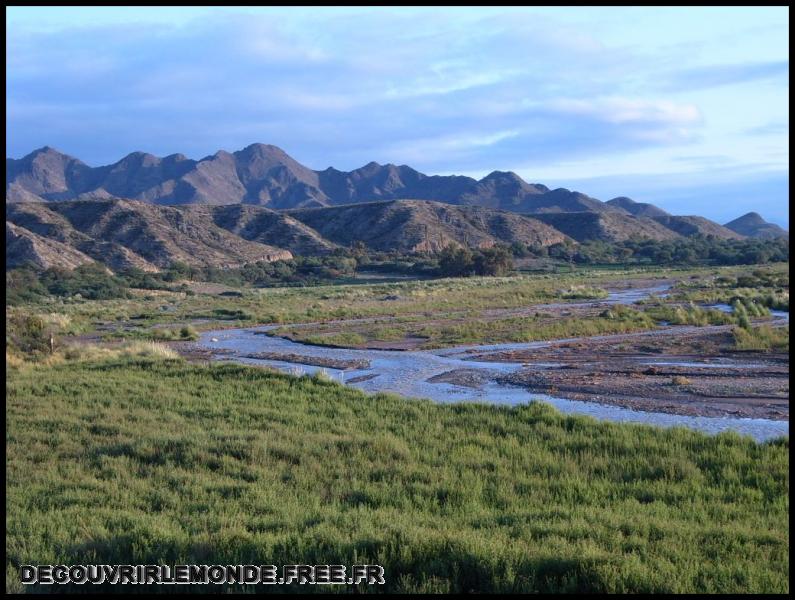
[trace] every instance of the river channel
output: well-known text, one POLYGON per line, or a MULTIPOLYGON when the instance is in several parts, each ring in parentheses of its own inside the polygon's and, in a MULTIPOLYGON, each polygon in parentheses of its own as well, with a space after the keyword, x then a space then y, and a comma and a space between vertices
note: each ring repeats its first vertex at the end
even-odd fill
MULTIPOLYGON (((547 342, 518 343, 460 347, 425 351, 364 350, 335 348, 308 345, 264 334, 277 326, 258 327, 209 331, 202 334, 199 344, 214 352, 215 358, 250 364, 270 366, 294 375, 311 374, 321 369, 338 381, 369 393, 389 392, 408 397, 427 398, 437 402, 476 402, 514 405, 539 400, 549 403, 565 413, 589 415, 596 418, 614 421, 643 423, 666 427, 683 426, 714 434, 726 430, 733 430, 761 441, 789 434, 788 422, 762 419, 687 416, 642 411, 590 402, 570 400, 533 392, 517 386, 504 385, 491 381, 492 377, 529 367, 525 364, 472 360, 473 352, 543 347, 547 342), (480 386, 465 386, 439 382, 434 384, 428 380, 455 369, 466 369, 483 376, 480 386), (296 362, 295 355, 307 358, 308 363, 326 360, 343 361, 369 361, 369 368, 344 370, 296 362), (245 356, 257 353, 291 354, 291 362, 250 358, 245 356)), ((668 286, 612 292, 602 303, 630 304, 653 293, 661 296, 668 286)), ((541 369, 556 366, 550 363, 533 363, 528 366, 541 369)), ((780 313, 776 318, 788 318, 788 313, 780 313)))

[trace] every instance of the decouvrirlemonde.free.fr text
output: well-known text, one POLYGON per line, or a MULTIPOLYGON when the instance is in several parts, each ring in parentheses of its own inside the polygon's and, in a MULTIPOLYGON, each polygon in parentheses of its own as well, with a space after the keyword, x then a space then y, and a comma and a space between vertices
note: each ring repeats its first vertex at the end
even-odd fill
POLYGON ((22 584, 113 584, 262 584, 285 585, 298 584, 357 585, 361 584, 384 585, 384 569, 379 565, 359 564, 349 567, 340 564, 312 565, 295 564, 278 566, 272 565, 100 565, 23 565, 19 567, 22 584))

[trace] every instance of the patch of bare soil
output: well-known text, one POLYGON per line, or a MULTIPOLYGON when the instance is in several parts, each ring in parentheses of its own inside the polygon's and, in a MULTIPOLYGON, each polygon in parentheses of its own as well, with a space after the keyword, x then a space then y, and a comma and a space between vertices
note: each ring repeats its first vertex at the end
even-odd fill
POLYGON ((731 336, 727 327, 705 327, 694 331, 690 328, 675 328, 643 335, 632 334, 549 344, 543 347, 476 356, 480 360, 492 360, 525 363, 525 368, 515 373, 499 377, 498 381, 522 386, 535 391, 569 399, 591 401, 641 410, 685 415, 742 417, 787 420, 789 412, 789 355, 781 352, 738 352, 731 349, 731 336), (534 362, 560 364, 557 368, 533 367, 534 362))
POLYGON ((358 383, 370 380, 380 375, 376 373, 371 373, 373 374, 368 374, 359 376, 346 380, 345 383, 349 384, 358 383))
POLYGON ((218 295, 224 293, 238 293, 240 289, 222 284, 207 282, 195 282, 183 281, 187 288, 195 293, 203 294, 218 295))
POLYGON ((429 378, 427 381, 431 383, 447 383, 455 385, 473 388, 479 388, 485 383, 493 379, 490 373, 481 369, 455 369, 429 378))
POLYGON ((163 342, 168 346, 180 354, 180 356, 191 362, 210 362, 215 356, 224 354, 231 355, 236 353, 232 350, 220 349, 211 349, 203 346, 195 342, 189 341, 174 341, 170 342, 163 342))
POLYGON ((370 365, 370 361, 365 359, 355 359, 347 360, 322 357, 314 357, 289 353, 267 352, 260 352, 243 355, 244 358, 279 361, 331 368, 343 370, 356 370, 367 369, 370 365))

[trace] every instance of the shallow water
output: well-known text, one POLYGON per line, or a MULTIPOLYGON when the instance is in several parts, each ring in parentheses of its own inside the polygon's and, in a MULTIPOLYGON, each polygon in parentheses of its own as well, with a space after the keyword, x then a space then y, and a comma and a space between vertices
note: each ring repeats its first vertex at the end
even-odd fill
MULTIPOLYGON (((441 383, 429 383, 428 379, 455 369, 478 370, 489 376, 514 372, 523 368, 523 364, 493 362, 464 359, 474 351, 512 350, 540 347, 548 342, 471 346, 432 351, 357 350, 312 346, 261 334, 277 326, 211 331, 203 333, 199 343, 209 349, 233 351, 231 355, 218 354, 218 358, 249 364, 271 366, 296 375, 313 373, 323 370, 332 378, 367 392, 390 392, 409 397, 427 398, 439 402, 478 402, 513 405, 542 400, 555 406, 564 413, 581 414, 614 421, 646 423, 661 426, 684 426, 710 433, 731 430, 762 440, 789 434, 788 422, 757 419, 694 417, 638 411, 590 402, 574 401, 528 391, 524 388, 489 382, 477 388, 441 383), (365 359, 371 361, 368 369, 344 370, 278 361, 251 359, 238 356, 256 352, 274 352, 342 360, 365 359), (346 383, 354 378, 373 374, 377 376, 365 381, 346 383)), ((665 291, 665 285, 653 288, 615 292, 606 301, 616 303, 631 303, 653 292, 665 291)), ((548 368, 552 363, 529 363, 531 367, 548 368)), ((715 366, 695 362, 692 366, 715 366)))
MULTIPOLYGON (((720 303, 716 304, 706 305, 706 308, 716 309, 722 312, 728 313, 732 313, 733 309, 731 305, 720 303)), ((783 319, 789 321, 789 311, 775 310, 771 309, 770 312, 771 316, 775 319, 783 319)))

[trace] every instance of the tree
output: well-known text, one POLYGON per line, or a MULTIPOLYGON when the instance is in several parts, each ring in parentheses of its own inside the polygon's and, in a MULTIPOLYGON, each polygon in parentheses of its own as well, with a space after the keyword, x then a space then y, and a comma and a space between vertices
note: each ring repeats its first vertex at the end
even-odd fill
POLYGON ((474 255, 473 260, 474 271, 479 275, 497 276, 504 275, 513 269, 513 258, 509 248, 502 246, 494 246, 494 247, 481 250, 474 255))
POLYGON ((474 273, 474 260, 472 252, 467 248, 457 246, 451 243, 442 250, 439 257, 439 266, 440 274, 444 276, 467 276, 474 273))
POLYGON ((511 245, 510 249, 512 254, 517 257, 523 257, 528 256, 529 252, 528 246, 518 241, 514 241, 511 245))
POLYGON ((551 245, 548 249, 548 253, 550 257, 570 261, 576 252, 575 246, 567 240, 564 242, 559 242, 551 245))

